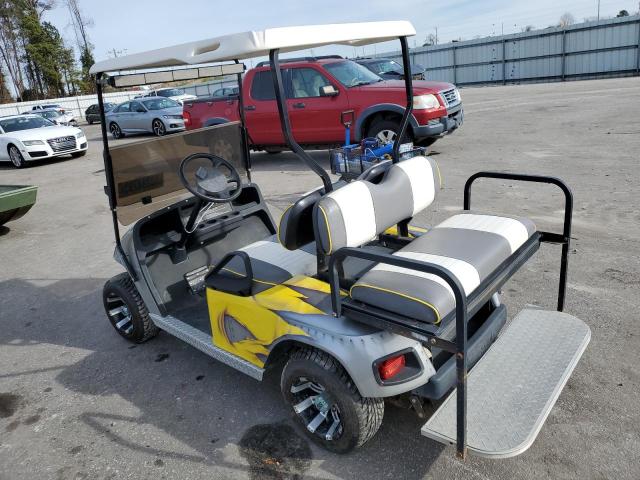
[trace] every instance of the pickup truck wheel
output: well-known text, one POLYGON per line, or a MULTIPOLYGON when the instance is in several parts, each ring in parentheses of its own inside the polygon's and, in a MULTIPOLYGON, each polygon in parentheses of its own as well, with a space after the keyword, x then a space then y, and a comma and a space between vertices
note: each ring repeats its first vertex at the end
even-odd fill
POLYGON ((429 138, 426 138, 416 142, 417 145, 421 147, 426 147, 430 146, 435 143, 438 139, 438 137, 433 137, 429 138))
MULTIPOLYGON (((399 130, 400 125, 398 121, 394 120, 381 120, 373 123, 367 131, 366 136, 375 138, 379 141, 384 144, 395 141, 396 136, 399 130)), ((411 133, 408 130, 405 134, 403 141, 408 142, 412 141, 411 133)))
POLYGON ((309 348, 304 348, 293 352, 282 371, 281 388, 285 402, 290 405, 295 415, 296 422, 303 428, 306 435, 313 441, 328 450, 337 453, 347 453, 363 444, 373 437, 381 425, 384 413, 384 402, 382 398, 366 398, 361 396, 352 380, 342 366, 333 357, 322 351, 309 348))
POLYGON ((23 156, 19 150, 16 146, 11 144, 8 148, 8 153, 11 161, 13 165, 17 168, 22 168, 26 166, 26 163, 23 156))
POLYGON ((284 150, 274 149, 265 149, 265 151, 266 153, 271 155, 276 154, 282 153, 283 151, 284 150))
POLYGON ((119 334, 126 339, 134 343, 142 343, 157 335, 159 330, 154 324, 142 299, 128 273, 122 273, 105 282, 103 293, 103 303, 109 321, 119 334))

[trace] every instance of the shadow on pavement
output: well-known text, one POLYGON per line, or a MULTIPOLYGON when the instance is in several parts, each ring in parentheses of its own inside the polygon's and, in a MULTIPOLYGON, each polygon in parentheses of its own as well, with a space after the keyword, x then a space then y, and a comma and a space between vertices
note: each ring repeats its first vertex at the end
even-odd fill
MULTIPOLYGON (((0 331, 0 344, 24 349, 39 344, 51 344, 87 351, 86 357, 70 365, 64 362, 64 352, 49 359, 46 365, 33 365, 20 371, 0 374, 0 378, 26 376, 42 372, 60 370, 54 379, 68 391, 104 398, 96 404, 92 401, 73 406, 79 420, 99 437, 105 437, 127 450, 157 457, 161 461, 173 459, 246 472, 252 478, 314 478, 308 471, 312 459, 321 460, 320 468, 340 478, 377 478, 382 471, 388 478, 421 479, 445 447, 420 436, 419 430, 422 423, 412 412, 388 406, 381 430, 366 446, 347 456, 338 456, 316 448, 294 427, 290 413, 281 400, 278 372, 268 372, 262 384, 212 359, 188 345, 164 333, 142 345, 129 344, 113 330, 103 312, 101 292, 105 279, 88 278, 57 280, 13 280, 0 283, 0 320, 4 326, 0 331), (228 446, 239 449, 240 457, 229 455, 228 446), (175 438, 176 442, 160 440, 165 435, 175 438), (166 445, 179 445, 174 451, 166 445), (125 399, 106 399, 114 395, 125 399)), ((20 352, 19 357, 26 358, 29 352, 20 352)))

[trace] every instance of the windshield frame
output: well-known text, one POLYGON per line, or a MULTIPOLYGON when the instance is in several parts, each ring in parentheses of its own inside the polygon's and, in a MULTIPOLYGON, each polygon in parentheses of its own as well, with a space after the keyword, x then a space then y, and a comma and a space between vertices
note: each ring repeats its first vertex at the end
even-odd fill
POLYGON ((3 133, 10 133, 41 128, 55 126, 55 124, 49 120, 39 115, 29 115, 31 116, 19 117, 14 117, 7 119, 0 119, 0 127, 3 133), (38 126, 34 126, 26 128, 20 128, 8 129, 4 122, 16 120, 20 123, 31 123, 26 121, 31 121, 42 122, 42 124, 38 126))
MULTIPOLYGON (((384 79, 364 66, 350 59, 344 59, 344 60, 322 64, 322 68, 343 86, 348 89, 350 88, 377 83, 384 81, 384 79), (351 79, 356 80, 358 75, 363 78, 357 83, 349 83, 346 79, 346 77, 336 73, 341 66, 350 65, 352 68, 352 73, 356 75, 351 79)), ((346 75, 351 75, 351 73, 346 75)))

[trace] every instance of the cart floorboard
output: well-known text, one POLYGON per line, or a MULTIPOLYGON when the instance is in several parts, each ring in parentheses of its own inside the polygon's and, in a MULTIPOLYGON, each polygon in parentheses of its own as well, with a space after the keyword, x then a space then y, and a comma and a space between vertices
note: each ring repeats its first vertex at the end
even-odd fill
MULTIPOLYGON (((576 317, 560 312, 527 308, 520 312, 467 376, 467 447, 470 452, 484 457, 503 458, 518 455, 531 446, 576 365, 590 340, 591 333, 589 327, 576 317)), ((454 390, 422 428, 422 434, 442 443, 456 444, 456 391, 454 390)))

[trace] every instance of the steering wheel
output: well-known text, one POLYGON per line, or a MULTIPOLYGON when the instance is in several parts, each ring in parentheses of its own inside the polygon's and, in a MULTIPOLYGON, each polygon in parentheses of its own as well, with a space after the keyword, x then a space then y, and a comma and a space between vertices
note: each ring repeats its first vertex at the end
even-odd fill
POLYGON ((206 153, 197 153, 186 157, 182 160, 179 170, 179 177, 185 188, 195 196, 207 202, 216 203, 224 203, 229 202, 235 199, 241 194, 242 190, 240 175, 237 169, 228 161, 218 156, 206 153), (186 176, 187 168, 193 161, 198 159, 204 159, 208 160, 210 164, 205 166, 200 166, 195 172, 195 186, 187 180, 186 176), (228 174, 224 174, 224 169, 228 170, 228 174), (236 186, 229 186, 233 184, 236 186))

